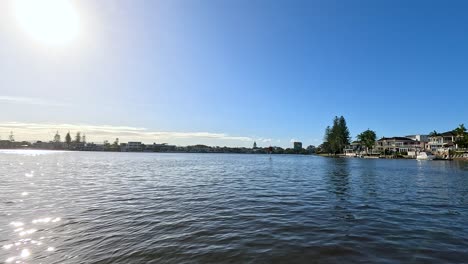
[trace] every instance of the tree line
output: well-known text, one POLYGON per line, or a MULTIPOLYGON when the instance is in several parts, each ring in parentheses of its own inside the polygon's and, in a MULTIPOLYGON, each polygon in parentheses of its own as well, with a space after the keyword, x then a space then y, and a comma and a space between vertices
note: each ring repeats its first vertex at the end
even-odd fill
MULTIPOLYGON (((84 132, 82 136, 81 132, 77 132, 73 140, 70 134, 70 131, 68 131, 65 137, 64 143, 69 147, 73 144, 75 144, 75 145, 83 143, 84 145, 86 142, 86 134, 85 136, 84 132)), ((55 135, 54 134, 53 142, 56 143, 61 143, 61 137, 58 131, 57 131, 55 135)))
MULTIPOLYGON (((77 132, 73 140, 70 132, 68 132, 65 137, 64 142, 67 146, 67 148, 76 147, 77 145, 86 144, 86 137, 85 133, 81 134, 81 132, 77 132)), ((110 143, 108 140, 104 140, 103 144, 105 149, 108 150, 114 151, 120 149, 119 138, 117 138, 112 142, 114 143, 110 143)), ((54 137, 53 142, 58 143, 62 142, 61 141, 61 137, 57 130, 57 132, 54 137)))

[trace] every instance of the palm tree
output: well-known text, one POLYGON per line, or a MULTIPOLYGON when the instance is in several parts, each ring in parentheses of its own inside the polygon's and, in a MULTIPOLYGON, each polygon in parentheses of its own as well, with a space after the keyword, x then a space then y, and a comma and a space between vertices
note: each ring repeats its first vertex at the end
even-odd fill
POLYGON ((458 127, 452 131, 456 134, 457 137, 462 137, 464 136, 466 132, 466 128, 465 128, 464 124, 460 124, 459 127, 458 127))
POLYGON ((435 129, 434 131, 433 131, 429 133, 429 137, 436 137, 440 135, 435 129))
POLYGON ((70 147, 71 141, 72 141, 71 139, 70 132, 69 132, 66 134, 65 141, 67 145, 68 150, 70 147))
POLYGON ((457 144, 457 147, 461 147, 463 148, 467 146, 468 144, 468 137, 467 130, 464 125, 465 124, 460 124, 457 128, 452 131, 455 133, 456 139, 455 143, 457 144))

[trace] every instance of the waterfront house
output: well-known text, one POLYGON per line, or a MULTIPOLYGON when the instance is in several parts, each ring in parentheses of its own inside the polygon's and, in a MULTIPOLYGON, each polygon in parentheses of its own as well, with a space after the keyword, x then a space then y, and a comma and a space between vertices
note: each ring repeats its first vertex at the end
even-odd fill
POLYGON ((346 156, 352 156, 350 157, 365 155, 377 155, 381 153, 375 149, 369 150, 371 149, 368 150, 366 146, 363 145, 361 141, 353 141, 351 144, 345 147, 344 152, 346 156))
POLYGON ((345 156, 349 156, 352 157, 357 156, 361 154, 361 152, 365 150, 365 149, 364 145, 363 147, 360 141, 353 141, 350 145, 346 146, 344 150, 345 156))
POLYGON ((428 149, 435 152, 436 151, 445 151, 453 149, 456 149, 457 147, 455 143, 456 139, 456 135, 454 132, 450 131, 449 132, 445 132, 440 134, 429 136, 429 141, 427 146, 427 150, 428 149))
POLYGON ((417 151, 428 149, 427 148, 429 140, 429 136, 427 135, 415 134, 417 135, 411 135, 405 136, 405 137, 419 142, 420 144, 419 149, 417 148, 408 151, 408 155, 411 156, 416 157, 417 155, 417 151))
POLYGON ((406 137, 394 137, 386 138, 388 137, 384 137, 376 141, 376 143, 375 150, 379 152, 402 153, 415 152, 420 150, 421 148, 421 144, 419 141, 406 137))

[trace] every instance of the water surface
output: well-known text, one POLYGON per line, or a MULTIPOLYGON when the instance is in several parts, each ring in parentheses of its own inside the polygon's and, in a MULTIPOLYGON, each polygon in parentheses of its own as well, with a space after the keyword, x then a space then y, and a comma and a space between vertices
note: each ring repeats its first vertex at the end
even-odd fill
POLYGON ((267 155, 121 153, 25 151, 0 151, 0 261, 24 263, 351 263, 365 262, 382 263, 460 263, 468 261, 468 164, 463 162, 397 160, 334 159, 311 156, 275 155, 270 159, 267 155))

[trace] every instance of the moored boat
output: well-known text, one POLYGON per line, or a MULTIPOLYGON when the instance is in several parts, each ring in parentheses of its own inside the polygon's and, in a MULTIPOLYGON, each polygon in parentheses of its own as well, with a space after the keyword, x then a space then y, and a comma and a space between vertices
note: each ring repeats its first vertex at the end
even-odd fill
POLYGON ((431 153, 427 152, 419 152, 416 157, 417 160, 434 160, 436 156, 431 153))

